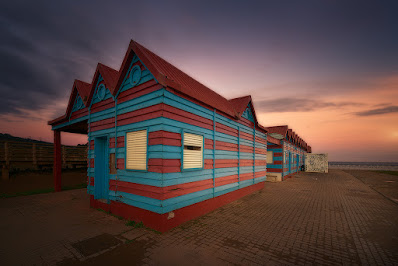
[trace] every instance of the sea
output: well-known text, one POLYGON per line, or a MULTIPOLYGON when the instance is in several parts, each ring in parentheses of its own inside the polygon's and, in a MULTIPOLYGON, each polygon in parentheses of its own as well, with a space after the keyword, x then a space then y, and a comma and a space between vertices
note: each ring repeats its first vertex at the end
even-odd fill
POLYGON ((394 171, 398 171, 398 162, 329 162, 329 169, 340 169, 371 170, 381 170, 394 171))

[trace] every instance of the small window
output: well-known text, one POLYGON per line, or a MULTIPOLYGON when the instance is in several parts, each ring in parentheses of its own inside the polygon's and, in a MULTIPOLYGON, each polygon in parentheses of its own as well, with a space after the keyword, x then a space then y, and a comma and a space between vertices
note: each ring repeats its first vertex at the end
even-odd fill
POLYGON ((188 133, 184 133, 184 141, 183 162, 183 169, 188 169, 203 168, 203 136, 188 133))
POLYGON ((267 164, 273 164, 273 152, 271 151, 267 151, 266 160, 267 160, 267 164))
POLYGON ((126 135, 126 169, 137 170, 147 170, 147 130, 139 130, 141 131, 128 132, 126 135))

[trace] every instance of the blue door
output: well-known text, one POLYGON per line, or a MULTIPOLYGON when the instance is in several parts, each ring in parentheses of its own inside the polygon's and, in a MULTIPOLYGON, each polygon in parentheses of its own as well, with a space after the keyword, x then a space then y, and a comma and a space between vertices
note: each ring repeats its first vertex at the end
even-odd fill
POLYGON ((289 159, 288 166, 289 164, 288 170, 289 175, 291 173, 292 159, 292 155, 290 151, 289 154, 289 159))
POLYGON ((299 156, 297 153, 296 158, 297 162, 296 160, 297 169, 296 167, 296 172, 299 172, 299 156))
POLYGON ((94 199, 108 199, 109 184, 108 173, 109 164, 108 159, 108 144, 107 146, 108 141, 107 137, 96 137, 94 140, 95 157, 94 166, 94 199))

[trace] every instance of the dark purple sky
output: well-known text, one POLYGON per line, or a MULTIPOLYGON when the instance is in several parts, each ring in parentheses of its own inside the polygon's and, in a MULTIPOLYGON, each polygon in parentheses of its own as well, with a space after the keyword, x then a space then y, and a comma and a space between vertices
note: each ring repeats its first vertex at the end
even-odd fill
MULTIPOLYGON (((118 70, 130 39, 134 39, 227 98, 249 94, 253 95, 255 107, 264 126, 289 123, 305 140, 312 140, 315 151, 331 153, 336 158, 366 160, 370 157, 355 157, 359 144, 368 143, 374 134, 382 134, 371 130, 364 125, 392 122, 381 130, 385 136, 377 140, 384 142, 379 155, 380 160, 398 160, 398 154, 389 149, 398 148, 398 103, 398 22, 398 1, 318 1, 196 1, 166 1, 100 1, 7 1, 0 3, 0 119, 0 131, 22 136, 50 139, 49 129, 44 122, 64 113, 74 79, 80 79, 90 83, 97 63, 101 62, 118 70), (332 128, 344 133, 345 140, 357 141, 352 132, 356 130, 371 131, 348 155, 343 149, 348 145, 345 141, 336 146, 337 141, 326 141, 332 128), (28 132, 20 130, 28 120, 42 130, 28 132), (359 123, 352 127, 351 120, 359 123)), ((71 144, 77 141, 66 138, 71 144)))

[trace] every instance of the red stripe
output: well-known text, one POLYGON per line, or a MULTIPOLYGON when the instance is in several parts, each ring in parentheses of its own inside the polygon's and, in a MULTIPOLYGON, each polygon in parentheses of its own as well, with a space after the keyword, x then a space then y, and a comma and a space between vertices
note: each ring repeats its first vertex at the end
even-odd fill
POLYGON ((122 158, 117 158, 117 169, 121 169, 121 170, 125 169, 125 160, 122 158))
POLYGON ((162 105, 164 104, 158 104, 151 106, 147 107, 137 110, 125 113, 118 115, 118 124, 124 120, 127 119, 155 112, 163 110, 162 109, 162 105))
POLYGON ((136 87, 134 87, 122 92, 118 95, 118 103, 122 103, 142 96, 153 92, 158 90, 162 88, 162 86, 158 84, 153 80, 151 80, 147 82, 140 85, 136 87))
POLYGON ((70 119, 72 120, 88 115, 88 110, 89 109, 86 108, 73 112, 70 119))
POLYGON ((170 139, 160 138, 157 138, 153 139, 149 139, 148 144, 149 145, 162 145, 177 146, 181 146, 181 140, 170 139))
POLYGON ((278 169, 268 168, 267 169, 268 172, 277 173, 282 173, 283 172, 282 169, 278 169))
POLYGON ((253 141, 253 136, 254 135, 250 134, 244 132, 240 132, 240 137, 245 139, 253 141))
POLYGON ((264 144, 267 144, 267 141, 264 139, 257 136, 255 138, 256 142, 264 144))
POLYGON ((150 158, 152 159, 148 159, 148 165, 153 166, 157 166, 174 167, 180 167, 181 165, 180 159, 160 159, 150 158))
POLYGON ((165 173, 174 173, 181 172, 181 168, 179 167, 174 167, 156 166, 148 166, 148 172, 165 173))
POLYGON ((162 145, 181 146, 181 134, 177 133, 170 132, 164 131, 156 131, 154 132, 150 132, 148 137, 149 141, 148 145, 157 145, 161 144, 162 145))
POLYGON ((225 185, 238 182, 238 175, 233 175, 229 176, 221 177, 215 179, 215 185, 216 187, 225 185))
MULTIPOLYGON (((163 117, 175 120, 186 123, 192 125, 197 126, 211 130, 213 130, 213 126, 203 122, 197 121, 199 120, 194 120, 190 118, 183 116, 179 114, 176 114, 166 111, 163 112, 163 117)), ((181 110, 181 113, 185 112, 181 110)))
POLYGON ((254 173, 246 173, 244 174, 240 174, 240 181, 242 181, 252 179, 254 178, 254 173))
POLYGON ((209 125, 212 127, 213 125, 213 121, 209 119, 201 117, 201 116, 185 111, 169 105, 165 104, 164 106, 164 110, 167 112, 181 116, 193 120, 209 125))
MULTIPOLYGON (((135 114, 132 112, 129 113, 129 115, 123 116, 123 118, 120 118, 118 115, 118 123, 117 121, 118 126, 120 126, 135 123, 152 119, 157 118, 162 116, 162 111, 160 110, 156 111, 154 111, 149 113, 143 114, 135 114)), ((141 109, 142 110, 137 110, 139 111, 143 110, 141 109)))
POLYGON ((262 177, 266 176, 267 172, 265 171, 258 171, 260 172, 255 172, 255 178, 262 177))
POLYGON ((265 149, 259 148, 255 148, 255 153, 258 154, 267 154, 267 150, 265 149))
POLYGON ((115 120, 114 117, 112 117, 110 118, 94 122, 93 121, 90 125, 90 131, 96 131, 106 129, 113 128, 115 124, 115 120))
POLYGON ((172 132, 164 131, 160 130, 162 131, 159 131, 149 132, 148 138, 160 138, 158 137, 165 138, 177 139, 181 140, 181 134, 172 132))
POLYGON ((170 219, 168 218, 169 214, 158 214, 150 211, 135 207, 122 203, 113 201, 109 204, 105 204, 95 199, 91 194, 90 198, 90 206, 94 208, 101 208, 112 213, 134 221, 142 221, 145 225, 162 232, 167 231, 185 222, 198 217, 226 204, 251 193, 264 187, 264 182, 260 182, 258 183, 223 195, 175 210, 174 213, 176 218, 170 219))
MULTIPOLYGON (((118 149, 120 147, 124 147, 124 136, 121 136, 117 138, 117 145, 118 149)), ((111 148, 115 148, 115 138, 113 137, 109 139, 109 147, 111 148)))
POLYGON ((112 97, 105 100, 99 102, 92 105, 91 108, 90 112, 93 113, 94 113, 105 110, 111 108, 113 108, 115 105, 113 98, 112 97))
POLYGON ((241 117, 239 121, 240 123, 245 125, 251 128, 255 127, 254 126, 254 123, 251 121, 243 117, 241 117))

